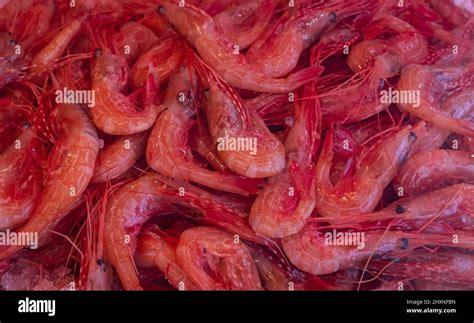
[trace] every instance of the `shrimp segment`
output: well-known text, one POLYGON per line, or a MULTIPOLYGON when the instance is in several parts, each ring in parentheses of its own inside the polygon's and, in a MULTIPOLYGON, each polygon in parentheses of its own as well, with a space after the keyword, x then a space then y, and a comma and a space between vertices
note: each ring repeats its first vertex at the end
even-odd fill
POLYGON ((176 252, 176 248, 174 247, 157 234, 149 230, 139 235, 137 243, 137 253, 136 258, 137 264, 141 267, 158 267, 165 275, 170 284, 174 287, 181 290, 198 290, 197 286, 189 278, 178 262, 176 252))
POLYGON ((398 173, 399 183, 398 187, 403 187, 404 192, 410 196, 416 195, 451 184, 462 182, 470 184, 474 184, 474 159, 469 152, 462 151, 442 150, 433 150, 413 155, 398 173))
POLYGON ((167 17, 170 22, 177 30, 182 35, 192 44, 205 62, 215 70, 224 79, 230 84, 236 87, 249 90, 264 92, 279 93, 283 93, 291 91, 313 80, 318 74, 319 68, 313 66, 290 75, 285 79, 277 79, 269 77, 257 70, 253 65, 249 63, 244 55, 239 53, 235 54, 233 46, 216 31, 215 25, 213 19, 203 11, 191 5, 185 4, 184 8, 176 4, 170 3, 162 3, 159 11, 167 17))
POLYGON ((164 110, 156 122, 147 144, 147 162, 154 170, 167 176, 194 182, 213 188, 229 192, 245 195, 256 193, 259 180, 248 179, 235 175, 221 173, 209 170, 196 164, 193 160, 192 153, 187 143, 189 130, 194 122, 192 118, 195 114, 194 107, 197 91, 197 80, 193 71, 183 67, 181 72, 172 77, 163 104, 164 110))
POLYGON ((211 227, 194 227, 183 232, 180 237, 176 251, 178 260, 190 279, 202 290, 262 290, 260 279, 253 259, 249 249, 245 244, 228 233, 219 229, 211 227))
POLYGON ((384 189, 391 181, 406 158, 417 137, 408 126, 398 131, 379 143, 372 147, 358 163, 354 175, 350 178, 344 178, 335 185, 330 182, 331 162, 334 156, 333 147, 333 129, 328 133, 316 166, 316 208, 319 214, 326 217, 368 213, 373 211, 381 197, 384 189))
POLYGON ((116 178, 122 175, 131 168, 136 161, 145 153, 147 138, 148 140, 148 131, 128 136, 122 136, 116 139, 116 141, 99 153, 95 166, 93 178, 91 183, 102 183, 116 178))
MULTIPOLYGON (((80 198, 92 178, 99 147, 99 142, 96 131, 85 112, 78 105, 59 104, 56 109, 59 131, 58 138, 48 158, 47 176, 44 180, 44 188, 38 198, 31 218, 16 232, 38 232, 41 238, 51 230, 67 212, 80 198)), ((3 259, 21 250, 24 246, 10 246, 0 249, 0 259, 3 259)))

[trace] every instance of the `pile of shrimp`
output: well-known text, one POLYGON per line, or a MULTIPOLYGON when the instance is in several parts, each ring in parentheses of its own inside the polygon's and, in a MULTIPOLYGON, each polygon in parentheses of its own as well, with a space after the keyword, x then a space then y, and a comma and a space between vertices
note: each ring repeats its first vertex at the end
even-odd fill
POLYGON ((474 289, 474 28, 474 2, 470 0, 153 0, 0 0, 0 290, 405 290, 474 289))

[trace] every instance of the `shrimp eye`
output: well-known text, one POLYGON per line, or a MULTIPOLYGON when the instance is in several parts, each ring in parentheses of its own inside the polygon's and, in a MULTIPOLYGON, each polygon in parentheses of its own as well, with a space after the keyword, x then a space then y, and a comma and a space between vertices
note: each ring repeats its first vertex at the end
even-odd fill
POLYGON ((409 242, 407 238, 401 238, 399 242, 400 242, 400 249, 404 249, 402 250, 408 249, 409 246, 409 242))
POLYGON ((97 263, 100 267, 101 266, 105 263, 103 258, 99 258, 101 259, 97 259, 97 263))
POLYGON ((164 14, 166 10, 163 6, 159 6, 157 10, 159 12, 157 13, 164 14))
POLYGON ((335 23, 337 19, 337 17, 336 13, 332 12, 329 15, 329 22, 331 23, 335 23))
POLYGON ((405 207, 401 205, 397 205, 395 209, 395 211, 397 214, 401 214, 405 212, 406 212, 406 208, 405 207))
POLYGON ((25 121, 22 126, 24 129, 28 129, 32 126, 31 125, 29 122, 25 121))
POLYGON ((210 90, 208 89, 207 88, 204 92, 204 95, 207 97, 205 98, 209 98, 210 94, 210 90))
POLYGON ((417 136, 415 132, 412 131, 409 133, 409 137, 410 141, 415 142, 413 141, 417 140, 417 136))
POLYGON ((94 52, 94 57, 96 58, 102 53, 102 49, 100 48, 96 48, 94 52))

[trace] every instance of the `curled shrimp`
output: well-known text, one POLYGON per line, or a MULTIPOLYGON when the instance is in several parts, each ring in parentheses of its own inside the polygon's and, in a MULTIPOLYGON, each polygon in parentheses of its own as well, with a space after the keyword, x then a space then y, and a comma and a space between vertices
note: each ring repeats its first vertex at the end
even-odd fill
POLYGON ((433 65, 415 65, 408 66, 404 69, 398 82, 397 89, 400 91, 418 91, 420 99, 418 103, 415 102, 397 103, 400 108, 409 113, 441 128, 457 133, 469 136, 474 136, 474 122, 468 118, 460 118, 442 109, 441 101, 442 96, 455 90, 461 90, 462 95, 456 97, 458 104, 462 104, 464 108, 471 112, 474 105, 474 97, 472 94, 472 89, 469 90, 469 86, 472 82, 474 63, 467 66, 444 67, 440 67, 433 65))
POLYGON ((190 279, 202 290, 262 290, 261 284, 257 269, 249 249, 244 243, 225 231, 211 227, 194 227, 183 232, 180 237, 176 251, 178 260, 190 279))
POLYGON ((163 104, 164 111, 158 117, 147 144, 147 159, 148 165, 158 172, 170 177, 195 182, 216 189, 246 195, 250 193, 256 193, 256 188, 260 181, 244 178, 236 175, 219 173, 200 166, 193 160, 191 149, 187 143, 189 129, 194 122, 192 119, 195 114, 194 106, 197 94, 197 79, 194 71, 183 67, 182 70, 171 78, 163 104))
POLYGON ((352 214, 372 213, 380 199, 385 188, 391 181, 396 174, 402 164, 406 159, 411 148, 416 139, 415 133, 411 131, 411 127, 405 127, 392 134, 372 147, 363 156, 358 162, 353 176, 344 178, 334 185, 330 182, 331 164, 334 155, 333 148, 333 130, 330 130, 326 137, 323 147, 316 165, 316 209, 321 216, 346 216, 352 214))
POLYGON ((147 230, 138 236, 136 261, 138 266, 143 267, 158 267, 165 275, 170 284, 174 287, 180 290, 197 290, 198 288, 185 272, 177 259, 176 248, 169 243, 159 235, 151 230, 147 230))
POLYGON ((183 8, 173 3, 162 3, 159 11, 168 18, 170 22, 177 30, 182 35, 192 44, 205 62, 211 67, 226 81, 233 86, 244 89, 263 92, 282 93, 289 92, 309 82, 315 78, 319 72, 319 68, 315 67, 310 67, 290 75, 285 79, 277 79, 269 77, 257 70, 253 65, 249 63, 244 55, 240 53, 235 53, 233 46, 222 36, 217 32, 212 18, 202 10, 186 3, 183 8))
POLYGON ((138 58, 137 62, 133 66, 131 70, 131 86, 136 89, 143 86, 146 82, 150 68, 150 63, 154 68, 154 72, 157 76, 156 80, 157 84, 164 84, 173 72, 177 70, 182 62, 184 56, 184 52, 180 44, 176 39, 171 37, 160 40, 158 45, 151 48, 138 58))
MULTIPOLYGON (((296 121, 294 125, 289 132, 285 143, 285 147, 287 159, 286 166, 283 172, 269 179, 261 193, 257 196, 250 213, 249 222, 255 231, 266 236, 280 238, 297 232, 302 228, 314 209, 316 201, 314 179, 314 164, 315 154, 319 144, 320 134, 318 133, 319 113, 316 100, 303 98, 301 103, 295 106, 296 121)), ((304 95, 309 95, 309 89, 304 95)))
POLYGON ((205 105, 205 111, 212 139, 217 148, 219 156, 230 169, 238 174, 252 178, 261 178, 275 175, 279 173, 283 170, 285 163, 284 147, 280 141, 273 135, 260 117, 253 109, 246 107, 240 102, 218 86, 215 82, 211 81, 208 99, 205 105), (247 142, 247 145, 242 144, 241 147, 226 145, 226 143, 247 142))
MULTIPOLYGON (((313 44, 319 37, 324 32, 334 27, 338 19, 338 15, 343 13, 340 7, 334 5, 329 7, 319 6, 313 6, 300 10, 295 16, 276 24, 272 29, 268 36, 257 42, 249 49, 247 56, 252 65, 264 74, 273 78, 282 77, 292 71, 296 66, 300 57, 302 52, 313 44)), ((344 3, 344 11, 355 11, 366 5, 366 2, 362 1, 356 4, 350 3, 351 4, 344 3)))
POLYGON ((144 107, 143 111, 137 111, 137 107, 132 101, 130 97, 123 94, 128 78, 128 70, 127 65, 123 57, 98 49, 95 53, 95 64, 93 68, 92 75, 93 84, 92 89, 95 93, 96 99, 95 106, 90 109, 91 118, 95 126, 106 133, 116 135, 129 135, 145 131, 152 127, 159 113, 159 104, 157 103, 158 83, 150 70, 145 87, 144 107))
POLYGON ((0 229, 11 229, 20 225, 27 221, 31 216, 36 199, 41 191, 42 177, 38 167, 34 165, 39 156, 35 156, 39 151, 39 145, 37 144, 34 132, 30 129, 23 129, 22 133, 5 151, 0 154, 0 215, 0 229))
POLYGON ((399 181, 398 187, 402 187, 405 193, 412 197, 422 193, 455 183, 464 182, 470 184, 474 184, 474 159, 469 152, 449 150, 432 150, 413 155, 400 170, 397 177, 399 181))
MULTIPOLYGON (((80 198, 88 185, 93 175, 94 167, 99 148, 99 142, 96 131, 86 114, 80 106, 72 104, 57 104, 55 111, 58 132, 55 137, 54 145, 48 157, 47 174, 43 181, 44 187, 37 199, 30 219, 16 231, 18 232, 37 232, 41 238, 48 233, 80 198)), ((0 259, 3 259, 21 250, 23 246, 15 245, 0 249, 0 259)))
POLYGON ((118 137, 114 142, 99 153, 96 163, 93 177, 90 183, 100 183, 112 180, 122 175, 131 168, 136 161, 145 154, 146 145, 149 133, 147 132, 142 132, 136 134, 118 137))
POLYGON ((244 49, 252 45, 259 36, 263 33, 270 22, 275 10, 276 4, 274 0, 261 0, 257 1, 250 1, 230 7, 227 9, 213 16, 217 31, 227 38, 230 42, 239 47, 239 49, 244 49))

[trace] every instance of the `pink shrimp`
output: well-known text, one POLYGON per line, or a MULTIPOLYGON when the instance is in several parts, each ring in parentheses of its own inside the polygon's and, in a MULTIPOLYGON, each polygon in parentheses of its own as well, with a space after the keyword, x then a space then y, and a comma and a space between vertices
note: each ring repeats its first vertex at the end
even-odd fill
POLYGON ((228 233, 219 229, 211 227, 194 227, 183 232, 180 237, 176 251, 178 260, 190 279, 202 290, 262 290, 260 279, 253 259, 249 249, 245 244, 228 233))
POLYGON ((469 136, 474 136, 474 122, 468 118, 460 118, 446 111, 442 110, 441 98, 448 93, 462 89, 462 96, 455 99, 463 105, 463 109, 471 112, 474 105, 474 95, 472 95, 472 90, 467 90, 472 83, 474 64, 465 66, 445 67, 441 67, 430 65, 411 65, 406 67, 403 71, 397 86, 399 91, 419 91, 419 102, 405 103, 398 103, 398 106, 405 111, 439 127, 457 133, 469 136))
POLYGON ((191 5, 185 4, 185 7, 181 7, 173 3, 163 3, 159 11, 167 17, 170 22, 195 48, 205 62, 216 71, 225 80, 230 84, 236 87, 244 89, 263 92, 282 93, 291 91, 309 82, 315 78, 319 72, 319 68, 315 67, 310 67, 290 75, 285 79, 277 79, 266 76, 249 63, 244 55, 240 53, 236 54, 226 39, 217 32, 215 26, 213 19, 203 11, 191 5))
POLYGON ((350 47, 356 43, 360 36, 354 29, 349 27, 341 26, 342 27, 337 27, 321 35, 319 42, 315 43, 311 50, 311 63, 314 64, 321 65, 325 60, 339 52, 343 54, 344 46, 350 47))
POLYGON ((309 223, 299 233, 283 238, 282 243, 283 248, 290 261, 301 270, 316 275, 324 275, 359 265, 363 265, 374 256, 391 254, 396 255, 407 253, 421 246, 438 245, 443 245, 462 248, 472 248, 472 239, 469 233, 458 232, 460 239, 459 245, 453 244, 451 235, 437 235, 413 233, 408 233, 400 231, 389 231, 388 230, 359 232, 338 232, 344 235, 345 233, 354 237, 359 233, 361 239, 351 238, 352 244, 340 245, 334 242, 336 238, 327 233, 334 235, 334 231, 322 233, 314 223, 309 223))
POLYGON ((365 152, 357 162, 353 177, 343 178, 335 185, 330 182, 331 162, 334 156, 333 147, 333 129, 327 133, 324 145, 316 166, 316 209, 321 216, 347 216, 351 214, 369 213, 373 211, 381 197, 384 189, 391 181, 406 158, 412 146, 416 139, 416 135, 411 131, 410 127, 405 127, 385 138, 365 152))
POLYGON ((139 235, 137 243, 137 253, 136 257, 137 265, 141 267, 158 267, 165 275, 167 279, 173 287, 182 290, 197 290, 198 288, 185 272, 182 267, 178 262, 176 252, 176 247, 174 247, 156 233, 150 230, 148 230, 139 235))
POLYGON ((193 161, 192 152, 187 144, 188 132, 193 122, 192 118, 195 114, 194 106, 197 99, 197 79, 193 70, 182 68, 182 71, 171 78, 163 104, 164 110, 157 120, 147 144, 147 159, 148 165, 158 172, 170 177, 195 182, 216 189, 246 195, 257 192, 257 186, 260 182, 259 180, 247 179, 239 176, 211 171, 198 165, 193 161))
POLYGON ((38 143, 34 133, 31 129, 23 129, 22 133, 0 156, 0 189, 1 193, 0 198, 0 229, 11 229, 26 222, 31 216, 35 202, 41 190, 41 183, 42 177, 38 167, 34 164, 40 161, 38 160, 40 151, 38 143))
MULTIPOLYGON (((99 142, 96 131, 82 108, 76 105, 58 104, 54 111, 56 118, 58 132, 55 137, 54 145, 48 157, 47 175, 44 181, 44 188, 37 199, 33 212, 29 220, 19 228, 17 232, 38 232, 41 238, 48 233, 80 198, 92 178, 95 163, 99 148, 99 142)), ((0 259, 3 259, 21 250, 23 246, 15 245, 0 249, 0 259)))
POLYGON ((285 164, 284 148, 280 141, 271 133, 256 111, 244 105, 237 93, 233 92, 231 88, 225 88, 212 77, 207 78, 210 86, 207 101, 204 107, 212 139, 217 148, 219 156, 228 167, 237 174, 253 178, 261 178, 275 175, 281 172, 285 164), (236 143, 240 143, 239 148, 236 143))
POLYGON ((92 89, 95 93, 96 99, 95 106, 90 109, 91 118, 95 126, 106 133, 116 135, 129 135, 145 131, 152 127, 159 113, 159 105, 157 101, 158 91, 158 85, 152 71, 150 71, 146 82, 145 89, 144 107, 143 111, 137 111, 136 105, 132 102, 130 97, 124 95, 123 91, 127 85, 128 75, 127 65, 123 57, 98 49, 95 53, 95 64, 92 73, 93 84, 92 89))
POLYGON ((360 2, 341 3, 335 3, 329 6, 314 5, 301 10, 293 17, 286 20, 284 19, 271 29, 267 38, 264 38, 254 44, 249 50, 247 54, 248 60, 260 71, 269 77, 275 78, 284 76, 293 70, 296 66, 303 50, 311 46, 319 37, 323 33, 334 27, 340 15, 343 16, 348 12, 354 14, 368 5, 368 1, 358 1, 360 2))
POLYGON ((474 13, 474 5, 471 0, 458 1, 450 0, 431 0, 431 4, 436 12, 444 18, 453 24, 457 26, 462 26, 471 18, 474 13))
POLYGON ((17 44, 13 38, 11 33, 0 33, 0 88, 2 88, 6 85, 10 83, 15 81, 20 80, 25 77, 26 62, 23 55, 21 53, 17 53, 15 48, 17 44))
POLYGON ((295 106, 296 122, 289 132, 285 144, 287 160, 286 167, 283 172, 270 179, 266 184, 263 191, 257 196, 250 213, 249 222, 255 231, 266 236, 280 238, 298 232, 304 225, 307 219, 311 214, 315 206, 314 162, 320 139, 318 131, 319 117, 318 103, 317 99, 304 99, 313 92, 307 88, 301 101, 295 106))
POLYGON ((228 39, 232 43, 242 49, 246 48, 253 44, 258 37, 262 34, 269 23, 274 13, 276 5, 275 0, 261 0, 257 1, 249 1, 229 8, 219 13, 213 17, 216 26, 216 30, 228 39))
POLYGON ((413 155, 400 170, 397 177, 399 180, 397 187, 402 187, 405 193, 412 197, 422 193, 452 184, 462 182, 474 184, 474 159, 469 152, 448 150, 433 150, 413 155))
POLYGON ((157 84, 163 84, 170 76, 173 72, 177 70, 182 62, 184 55, 183 49, 182 48, 177 40, 173 38, 167 38, 160 40, 159 44, 153 47, 142 55, 133 66, 131 70, 131 84, 134 89, 142 87, 145 83, 149 74, 150 64, 155 68, 154 73, 158 74, 156 80, 157 84))
POLYGON ((100 183, 112 180, 122 175, 131 168, 136 161, 145 154, 146 145, 149 133, 147 132, 143 132, 132 135, 118 137, 115 142, 108 146, 99 153, 96 163, 93 177, 90 183, 100 183))

